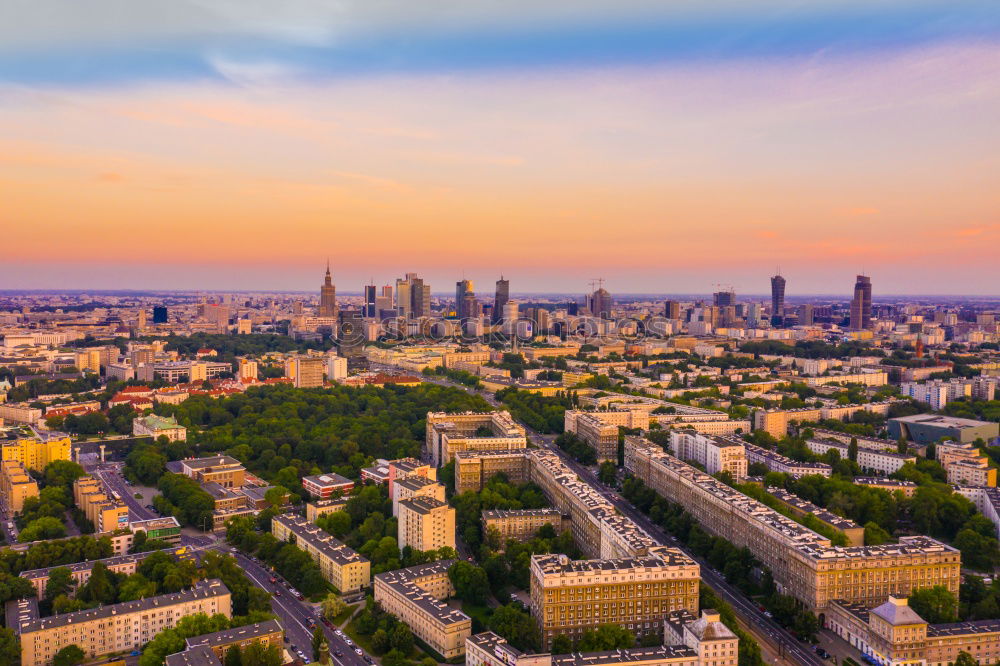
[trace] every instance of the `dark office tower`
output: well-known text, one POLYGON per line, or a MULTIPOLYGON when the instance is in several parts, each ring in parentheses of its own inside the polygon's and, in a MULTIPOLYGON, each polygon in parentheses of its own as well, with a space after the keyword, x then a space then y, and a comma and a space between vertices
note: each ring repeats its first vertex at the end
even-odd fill
POLYGON ((318 317, 328 317, 333 318, 337 316, 336 292, 335 287, 332 283, 332 279, 329 264, 328 262, 324 283, 321 287, 320 302, 318 312, 318 317))
POLYGON ((364 306, 362 312, 363 316, 367 318, 375 318, 377 310, 376 305, 377 293, 377 289, 375 285, 364 285, 364 306))
POLYGON ((871 329, 871 316, 872 306, 871 297, 872 289, 871 280, 869 276, 858 275, 856 279, 853 298, 850 311, 850 328, 855 330, 871 329))
POLYGON ((419 278, 414 275, 411 284, 410 292, 411 300, 411 312, 413 317, 430 316, 430 311, 431 289, 430 285, 425 284, 422 278, 419 278))
POLYGON ((668 319, 680 319, 680 303, 672 300, 667 300, 664 304, 664 317, 668 319))
POLYGON ((509 281, 504 279, 502 275, 496 284, 495 298, 491 318, 491 323, 495 324, 500 322, 503 318, 505 307, 509 300, 509 281))
POLYGON ((593 292, 588 300, 588 306, 592 316, 604 319, 611 319, 612 297, 608 291, 601 287, 593 292))
POLYGON ((469 303, 467 297, 471 295, 474 297, 473 291, 473 281, 464 279, 456 283, 455 311, 458 318, 463 319, 470 317, 471 313, 467 309, 469 303))
POLYGON ((162 306, 153 306, 153 323, 155 324, 168 323, 168 312, 166 307, 162 306))
POLYGON ((721 291, 714 293, 714 305, 717 307, 721 307, 734 306, 736 301, 735 292, 731 291, 721 291))
POLYGON ((815 322, 815 310, 813 304, 804 304, 799 308, 798 321, 799 325, 813 325, 815 322))
POLYGON ((786 280, 780 275, 776 275, 771 278, 772 313, 772 324, 776 326, 781 326, 784 319, 784 300, 786 280))

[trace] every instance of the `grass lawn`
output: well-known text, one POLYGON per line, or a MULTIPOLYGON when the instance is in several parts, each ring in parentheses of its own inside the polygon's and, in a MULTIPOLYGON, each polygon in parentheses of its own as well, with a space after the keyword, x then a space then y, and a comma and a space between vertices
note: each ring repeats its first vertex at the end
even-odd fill
POLYGON ((473 632, 480 632, 488 630, 489 618, 493 611, 487 606, 475 604, 466 601, 462 601, 461 610, 473 620, 473 632))
POLYGON ((354 605, 350 605, 342 612, 336 616, 331 620, 332 624, 336 627, 338 627, 351 616, 360 605, 359 603, 354 605))
MULTIPOLYGON (((377 654, 372 647, 371 642, 371 636, 363 635, 358 631, 354 619, 342 629, 353 641, 367 653, 373 656, 377 654)), ((430 655, 421 649, 415 644, 406 657, 418 661, 430 655)))

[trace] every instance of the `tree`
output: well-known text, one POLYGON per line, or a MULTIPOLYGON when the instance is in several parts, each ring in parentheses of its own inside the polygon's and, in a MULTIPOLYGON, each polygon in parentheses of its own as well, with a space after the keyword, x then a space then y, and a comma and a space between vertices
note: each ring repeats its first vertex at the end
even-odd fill
POLYGON ((635 643, 635 636, 622 626, 615 624, 602 624, 595 630, 587 630, 576 644, 577 651, 584 652, 604 651, 622 648, 631 648, 635 643))
POLYGON ((854 462, 858 461, 857 460, 858 454, 858 442, 856 437, 852 437, 849 444, 848 449, 848 459, 854 462))
POLYGON ((265 647, 260 641, 254 641, 243 650, 241 656, 242 666, 282 666, 283 662, 281 651, 278 645, 274 644, 265 647))
POLYGON ((62 566, 52 569, 49 573, 49 578, 46 587, 45 598, 50 601, 61 595, 68 595, 72 590, 75 584, 75 581, 69 568, 62 566))
POLYGON ((383 654, 390 649, 390 641, 388 633, 383 629, 379 627, 372 635, 371 641, 372 649, 378 654, 383 654))
POLYGON ((74 644, 72 644, 63 648, 56 653, 53 658, 52 666, 74 666, 83 663, 86 655, 80 647, 74 644))
POLYGON ((978 666, 979 662, 974 659, 968 652, 960 651, 952 665, 955 666, 978 666))
POLYGON ((566 634, 560 634, 554 638, 551 647, 551 654, 568 654, 572 652, 573 648, 571 639, 566 634))
POLYGON ((496 633, 504 638, 513 646, 525 651, 538 649, 540 643, 537 625, 528 613, 518 605, 508 604, 495 609, 489 620, 489 628, 496 633))
POLYGON ((317 625, 313 630, 311 642, 314 661, 319 661, 321 656, 324 652, 328 652, 328 648, 325 635, 320 625, 317 625))
POLYGON ((404 654, 408 654, 412 648, 414 643, 414 638, 411 629, 405 624, 401 622, 394 627, 390 636, 390 644, 392 648, 398 650, 404 654))
POLYGON ((20 663, 21 657, 21 649, 19 641, 11 628, 0 628, 0 663, 12 664, 16 664, 20 663))
POLYGON ((490 591, 489 580, 485 571, 480 567, 463 560, 459 560, 450 566, 448 572, 449 579, 455 588, 457 598, 476 604, 485 604, 489 596, 490 591))
POLYGON ((65 536, 66 532, 65 527, 62 521, 54 517, 48 516, 44 516, 34 520, 25 527, 20 533, 17 540, 22 543, 44 540, 57 539, 65 536))
POLYGON ((225 653, 224 666, 242 666, 241 652, 238 645, 231 645, 225 653))
POLYGON ((617 475, 617 468, 613 462, 609 461, 603 461, 599 468, 598 477, 601 482, 607 485, 614 485, 617 475))
POLYGON ((265 491, 265 500, 273 507, 279 507, 285 504, 289 494, 288 490, 282 486, 274 486, 265 491))
POLYGON ((864 527, 864 541, 865 545, 870 546, 881 545, 890 542, 891 536, 887 531, 874 522, 869 521, 864 527))
POLYGON ((342 613, 347 609, 347 605, 342 598, 334 593, 330 593, 321 601, 322 616, 331 621, 342 613))
POLYGON ((103 604, 115 603, 117 594, 114 576, 103 562, 96 562, 92 569, 90 577, 85 585, 81 587, 76 597, 85 602, 97 602, 103 604))
POLYGON ((908 602, 911 608, 926 621, 931 624, 949 623, 957 621, 957 601, 955 597, 946 587, 938 585, 933 587, 916 590, 911 593, 908 602))

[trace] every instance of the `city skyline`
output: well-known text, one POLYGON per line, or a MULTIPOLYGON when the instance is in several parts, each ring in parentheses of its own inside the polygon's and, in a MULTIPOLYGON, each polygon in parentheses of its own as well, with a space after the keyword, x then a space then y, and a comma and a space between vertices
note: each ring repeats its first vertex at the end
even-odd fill
POLYGON ((315 280, 305 266, 331 253, 338 281, 347 284, 415 269, 443 286, 471 267, 484 285, 502 271, 530 290, 569 290, 599 275, 617 292, 642 291, 645 284, 668 284, 671 291, 708 291, 719 280, 766 292, 768 267, 781 264, 792 292, 826 291, 857 273, 871 273, 885 292, 990 294, 1000 275, 991 251, 1000 238, 994 182, 1000 145, 1000 18, 988 3, 848 3, 670 4, 586 2, 573 10, 521 3, 501 9, 397 6, 383 12, 356 4, 337 14, 253 5, 161 14, 153 5, 110 23, 68 2, 59 12, 26 6, 0 23, 0 189, 6 245, 18 248, 0 268, 0 283, 16 287, 116 287, 124 280, 139 288, 303 288, 315 280), (152 239, 123 251, 107 238, 128 239, 139 232, 152 239))

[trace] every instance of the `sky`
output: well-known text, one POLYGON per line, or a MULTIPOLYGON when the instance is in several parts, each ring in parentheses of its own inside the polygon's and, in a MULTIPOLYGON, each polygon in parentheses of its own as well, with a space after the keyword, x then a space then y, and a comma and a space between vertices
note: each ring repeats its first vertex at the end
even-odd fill
POLYGON ((515 292, 584 292, 596 277, 613 293, 707 293, 724 284, 744 293, 764 293, 776 269, 786 277, 788 294, 850 293, 857 272, 872 275, 875 294, 999 294, 1000 278, 1000 6, 994 1, 618 1, 271 0, 7 0, 0 4, 0 284, 4 288, 317 289, 329 257, 337 285, 347 292, 417 271, 441 293, 465 276, 485 293, 502 272, 515 292))

